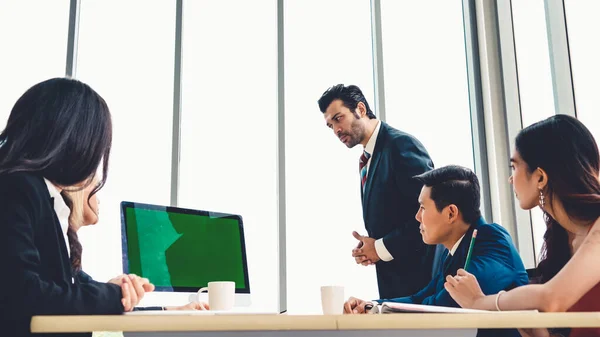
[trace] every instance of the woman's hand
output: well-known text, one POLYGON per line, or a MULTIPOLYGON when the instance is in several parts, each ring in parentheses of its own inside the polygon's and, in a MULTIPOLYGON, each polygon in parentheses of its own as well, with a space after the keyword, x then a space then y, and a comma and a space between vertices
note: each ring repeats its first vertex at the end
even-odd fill
POLYGON ((203 302, 191 302, 186 305, 180 306, 169 307, 165 307, 165 310, 208 310, 210 309, 208 304, 203 302))
POLYGON ((122 292, 122 304, 124 308, 124 311, 132 311, 135 306, 142 300, 146 292, 150 292, 154 290, 154 285, 150 283, 147 278, 142 278, 134 274, 124 275, 115 278, 109 281, 111 283, 116 284, 121 286, 122 292))
POLYGON ((144 288, 145 292, 150 292, 154 291, 155 287, 152 283, 150 283, 148 279, 140 277, 134 274, 126 275, 128 274, 122 274, 108 281, 108 283, 112 283, 121 286, 123 283, 123 279, 128 277, 132 277, 132 276, 138 279, 141 283, 143 288, 144 288))
POLYGON ((485 296, 480 287, 477 280, 474 275, 467 272, 463 269, 459 269, 456 276, 447 275, 446 280, 444 285, 445 289, 449 292, 452 298, 463 308, 473 308, 477 309, 477 301, 484 298, 485 296))
POLYGON ((109 280, 107 283, 110 283, 115 284, 120 286, 122 283, 122 281, 123 277, 127 277, 127 275, 126 274, 122 274, 120 275, 115 277, 109 280))

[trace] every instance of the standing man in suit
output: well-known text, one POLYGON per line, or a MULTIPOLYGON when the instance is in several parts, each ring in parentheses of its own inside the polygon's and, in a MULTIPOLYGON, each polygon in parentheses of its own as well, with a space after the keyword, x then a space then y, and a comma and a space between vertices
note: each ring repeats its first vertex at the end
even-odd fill
POLYGON ((391 298, 410 295, 423 288, 432 279, 432 266, 435 247, 426 245, 421 238, 418 222, 414 219, 414 212, 418 207, 417 199, 422 185, 411 177, 433 169, 433 163, 423 145, 413 136, 393 128, 387 124, 376 119, 360 89, 355 85, 346 86, 338 84, 325 91, 318 103, 327 125, 349 149, 359 144, 364 148, 359 164, 363 217, 368 236, 362 236, 354 231, 353 235, 359 242, 352 254, 357 263, 364 265, 376 264, 380 298, 391 298))

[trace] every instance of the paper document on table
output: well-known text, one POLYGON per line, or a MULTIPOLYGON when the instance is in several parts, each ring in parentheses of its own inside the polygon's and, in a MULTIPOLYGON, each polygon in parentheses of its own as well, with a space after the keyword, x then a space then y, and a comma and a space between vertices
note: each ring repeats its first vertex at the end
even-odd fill
POLYGON ((384 302, 381 306, 380 312, 383 313, 490 313, 490 311, 483 310, 467 309, 453 307, 437 306, 430 305, 410 304, 406 303, 384 302))
POLYGON ((380 305, 379 313, 387 314, 388 313, 487 313, 510 314, 528 312, 526 313, 537 312, 539 310, 506 311, 492 311, 471 309, 467 309, 452 307, 426 305, 403 303, 385 302, 380 305))

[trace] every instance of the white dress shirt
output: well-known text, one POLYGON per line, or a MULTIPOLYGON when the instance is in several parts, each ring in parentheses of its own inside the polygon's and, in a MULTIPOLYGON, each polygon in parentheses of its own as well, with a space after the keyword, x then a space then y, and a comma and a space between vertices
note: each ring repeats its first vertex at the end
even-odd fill
POLYGON ((54 201, 54 209, 60 224, 63 234, 68 255, 70 256, 70 248, 68 239, 67 235, 67 231, 69 226, 69 222, 70 210, 64 201, 58 189, 51 182, 44 178, 46 184, 49 192, 50 197, 52 197, 54 201))
MULTIPOLYGON (((369 173, 370 165, 379 132, 380 131, 381 123, 382 122, 378 121, 377 125, 372 134, 363 150, 371 155, 367 162, 367 178, 369 173)), ((393 260, 393 257, 387 249, 384 244, 383 239, 379 239, 375 241, 375 246, 376 252, 380 259, 386 262, 393 260)))
POLYGON ((450 255, 453 256, 457 249, 463 239, 465 235, 464 233, 462 237, 461 235, 461 237, 455 244, 449 252, 450 255))
MULTIPOLYGON (((378 135, 380 129, 381 123, 379 120, 378 123, 375 129, 369 140, 364 148, 364 150, 372 156, 374 151, 375 146, 378 135)), ((371 157, 367 162, 367 175, 368 177, 368 172, 370 167, 371 157)))

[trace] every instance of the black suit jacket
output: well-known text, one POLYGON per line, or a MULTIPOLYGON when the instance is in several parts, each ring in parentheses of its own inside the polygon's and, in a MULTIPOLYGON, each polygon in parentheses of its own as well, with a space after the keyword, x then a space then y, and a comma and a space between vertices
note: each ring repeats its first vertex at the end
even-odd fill
POLYGON ((35 315, 61 315, 122 314, 124 309, 121 303, 122 294, 119 286, 92 281, 88 282, 80 282, 74 279, 64 237, 46 185, 42 177, 31 173, 13 173, 0 176, 0 269, 3 274, 0 278, 0 326, 4 336, 30 336, 30 318, 35 315))
POLYGON ((433 169, 433 163, 423 145, 414 137, 391 127, 382 121, 372 156, 364 191, 362 195, 363 215, 366 229, 370 237, 377 239, 383 238, 383 243, 394 259, 388 262, 379 261, 376 265, 380 298, 391 298, 407 296, 415 293, 426 286, 432 278, 432 266, 435 247, 424 244, 415 216, 418 210, 418 196, 423 185, 411 177, 433 169))

